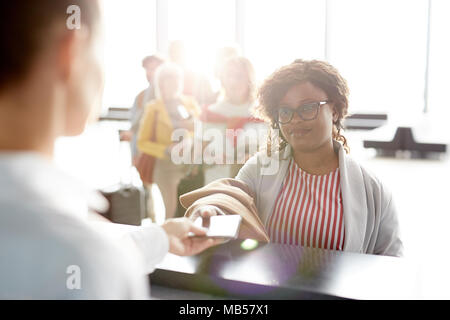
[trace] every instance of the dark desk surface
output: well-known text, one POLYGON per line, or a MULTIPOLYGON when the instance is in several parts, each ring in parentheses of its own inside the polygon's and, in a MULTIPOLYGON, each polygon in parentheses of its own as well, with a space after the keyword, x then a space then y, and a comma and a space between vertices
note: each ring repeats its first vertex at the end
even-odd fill
POLYGON ((399 258, 323 250, 276 244, 259 244, 253 249, 241 240, 235 240, 208 250, 197 256, 191 257, 180 257, 169 254, 150 276, 152 285, 193 291, 219 297, 261 299, 411 299, 419 298, 417 275, 415 268, 403 259, 399 258))

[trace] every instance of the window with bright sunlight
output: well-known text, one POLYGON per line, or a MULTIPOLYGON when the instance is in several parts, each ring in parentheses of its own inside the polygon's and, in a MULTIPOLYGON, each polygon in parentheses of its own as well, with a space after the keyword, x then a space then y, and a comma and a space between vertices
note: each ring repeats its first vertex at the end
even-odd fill
POLYGON ((306 0, 293 1, 289 0, 246 0, 245 4, 244 25, 244 47, 246 56, 251 60, 255 67, 258 80, 262 80, 282 65, 290 63, 297 58, 310 59, 324 59, 325 33, 325 0, 312 1, 306 0))
POLYGON ((156 49, 156 0, 134 0, 131 2, 120 0, 104 0, 102 3, 104 11, 105 47, 104 51, 105 75, 105 88, 103 98, 103 109, 111 107, 131 107, 136 95, 147 86, 145 74, 141 66, 142 59, 146 56, 154 53, 156 49))
POLYGON ((428 2, 421 0, 368 0, 364 1, 354 0, 330 0, 329 5, 329 61, 336 67, 347 80, 350 88, 350 112, 365 111, 374 112, 389 112, 389 116, 399 117, 399 121, 407 121, 406 117, 418 115, 422 112, 424 104, 424 93, 425 85, 427 17, 428 2))
POLYGON ((217 49, 225 45, 234 44, 235 38, 235 1, 211 0, 170 0, 168 3, 168 42, 176 40, 182 40, 185 44, 188 56, 187 58, 190 68, 202 73, 210 77, 213 76, 217 49))
MULTIPOLYGON (((350 89, 350 112, 385 112, 402 122, 421 114, 425 106, 428 11, 428 1, 422 0, 316 0, 243 0, 239 2, 228 0, 167 0, 164 4, 166 19, 161 37, 165 46, 175 40, 183 40, 187 49, 189 67, 213 79, 213 73, 217 50, 222 46, 242 44, 241 51, 254 65, 259 83, 277 68, 298 58, 311 59, 326 59, 336 67, 348 81, 350 89)), ((105 21, 105 76, 104 109, 113 106, 131 107, 135 95, 147 85, 141 65, 142 58, 159 50, 167 54, 167 48, 157 48, 157 0, 136 0, 131 3, 120 0, 103 1, 105 21)), ((450 27, 448 17, 450 6, 447 0, 434 0, 431 12, 428 84, 428 107, 431 112, 449 112, 447 105, 447 76, 450 72, 450 46, 446 32, 450 27)))
POLYGON ((450 86, 450 82, 449 78, 450 72, 450 41, 448 37, 448 30, 450 30, 450 1, 446 0, 432 0, 431 14, 430 37, 430 53, 429 74, 428 97, 428 110, 435 115, 450 115, 450 101, 448 98, 448 94, 450 86))

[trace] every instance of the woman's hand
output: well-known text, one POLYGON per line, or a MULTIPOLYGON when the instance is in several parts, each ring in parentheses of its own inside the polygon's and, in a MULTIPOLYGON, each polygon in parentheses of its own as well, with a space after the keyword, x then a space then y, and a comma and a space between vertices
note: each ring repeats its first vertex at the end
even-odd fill
POLYGON ((220 215, 224 215, 224 214, 220 209, 215 206, 209 205, 205 205, 197 208, 193 211, 189 218, 193 221, 200 217, 204 219, 207 219, 212 216, 220 215))
POLYGON ((207 229, 195 225, 193 221, 187 218, 176 218, 167 220, 162 226, 166 233, 169 239, 169 252, 182 256, 188 256, 197 254, 212 246, 216 245, 222 242, 220 239, 213 239, 205 237, 201 237, 206 235, 207 229), (191 231, 195 235, 200 237, 191 237, 190 235, 191 231))
POLYGON ((133 132, 128 130, 124 131, 123 130, 120 134, 120 141, 131 141, 133 136, 133 132))

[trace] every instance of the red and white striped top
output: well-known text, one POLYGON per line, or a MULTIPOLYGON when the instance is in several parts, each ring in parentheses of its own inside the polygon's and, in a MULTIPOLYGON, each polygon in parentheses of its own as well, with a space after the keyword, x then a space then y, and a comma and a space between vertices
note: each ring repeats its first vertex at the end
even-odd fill
POLYGON ((284 180, 283 185, 276 200, 272 214, 267 221, 266 229, 272 242, 335 250, 343 250, 345 235, 343 217, 343 209, 340 185, 340 175, 339 168, 325 175, 313 175, 305 172, 291 159, 289 167, 289 173, 284 180))

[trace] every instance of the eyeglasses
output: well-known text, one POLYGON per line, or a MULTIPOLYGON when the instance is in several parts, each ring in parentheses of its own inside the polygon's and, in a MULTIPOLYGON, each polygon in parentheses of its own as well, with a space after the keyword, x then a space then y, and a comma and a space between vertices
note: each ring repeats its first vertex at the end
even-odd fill
POLYGON ((302 120, 306 121, 310 121, 316 119, 319 113, 320 107, 328 103, 330 101, 326 100, 326 101, 315 102, 309 103, 302 105, 296 109, 293 109, 285 107, 280 107, 278 111, 278 122, 282 124, 286 124, 291 121, 295 111, 299 115, 302 120))

